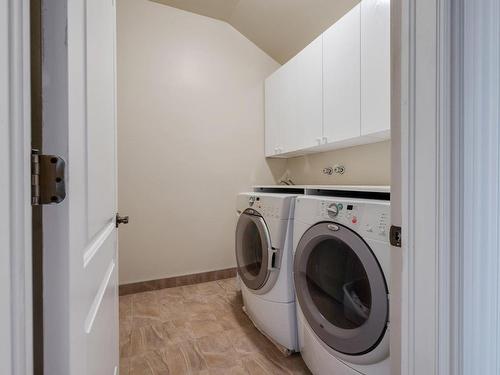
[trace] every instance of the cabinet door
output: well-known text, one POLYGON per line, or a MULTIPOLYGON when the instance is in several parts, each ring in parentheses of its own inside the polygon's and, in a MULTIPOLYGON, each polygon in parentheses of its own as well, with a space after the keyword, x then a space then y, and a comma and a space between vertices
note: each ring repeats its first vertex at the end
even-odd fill
POLYGON ((323 34, 323 97, 324 119, 324 136, 328 143, 359 137, 361 132, 360 105, 360 5, 357 5, 323 34))
POLYGON ((390 128, 390 2, 386 0, 362 0, 361 5, 361 131, 362 135, 388 135, 390 128))
POLYGON ((281 88, 282 83, 280 71, 277 71, 265 80, 265 156, 272 156, 278 153, 278 137, 280 125, 280 113, 282 109, 281 96, 282 89, 281 88))
POLYGON ((278 135, 277 133, 278 154, 294 151, 300 148, 295 141, 298 131, 298 111, 297 104, 299 100, 297 93, 297 88, 298 66, 293 58, 280 69, 280 98, 281 108, 279 121, 280 125, 278 135))
POLYGON ((322 41, 319 37, 297 55, 269 77, 265 83, 266 156, 272 156, 304 149, 318 145, 322 136, 322 41))
POLYGON ((286 152, 284 148, 286 141, 286 128, 293 128, 294 117, 292 113, 294 106, 292 102, 293 98, 293 87, 291 74, 289 73, 290 67, 287 65, 283 66, 269 77, 265 80, 265 140, 266 156, 274 156, 286 152))
POLYGON ((295 57, 290 62, 290 74, 293 87, 293 96, 289 113, 293 118, 288 119, 293 127, 287 127, 286 132, 286 147, 287 151, 294 151, 309 148, 317 145, 321 141, 323 124, 322 103, 322 37, 318 37, 295 57))

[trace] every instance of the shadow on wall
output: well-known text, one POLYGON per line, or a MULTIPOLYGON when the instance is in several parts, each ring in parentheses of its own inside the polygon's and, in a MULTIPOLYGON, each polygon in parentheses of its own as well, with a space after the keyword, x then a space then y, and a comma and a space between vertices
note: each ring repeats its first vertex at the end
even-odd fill
POLYGON ((286 175, 287 173, 287 163, 288 163, 287 159, 273 158, 266 158, 266 162, 270 172, 276 184, 278 184, 282 177, 286 175))
MULTIPOLYGON (((382 142, 308 155, 287 159, 284 173, 280 176, 273 175, 278 182, 281 179, 287 180, 289 178, 297 185, 315 184, 324 185, 390 185, 390 170, 391 164, 390 145, 390 141, 382 142), (329 167, 333 168, 337 165, 341 165, 345 166, 345 171, 342 175, 334 173, 329 175, 323 173, 323 169, 329 167)), ((267 159, 270 161, 274 159, 267 159)))

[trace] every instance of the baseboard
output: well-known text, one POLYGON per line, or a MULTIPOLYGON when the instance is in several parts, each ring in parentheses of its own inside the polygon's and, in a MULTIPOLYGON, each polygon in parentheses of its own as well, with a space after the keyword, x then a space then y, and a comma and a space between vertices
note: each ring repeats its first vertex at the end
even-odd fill
POLYGON ((175 287, 200 283, 235 277, 237 272, 237 268, 226 269, 206 272, 160 279, 121 285, 119 287, 119 296, 125 295, 175 287))

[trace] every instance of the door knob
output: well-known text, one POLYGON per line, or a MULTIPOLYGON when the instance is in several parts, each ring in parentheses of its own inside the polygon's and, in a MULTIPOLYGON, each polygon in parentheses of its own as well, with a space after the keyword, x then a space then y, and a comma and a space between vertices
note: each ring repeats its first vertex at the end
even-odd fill
POLYGON ((118 228, 120 224, 128 224, 129 222, 129 216, 120 216, 118 212, 116 215, 116 228, 118 228))

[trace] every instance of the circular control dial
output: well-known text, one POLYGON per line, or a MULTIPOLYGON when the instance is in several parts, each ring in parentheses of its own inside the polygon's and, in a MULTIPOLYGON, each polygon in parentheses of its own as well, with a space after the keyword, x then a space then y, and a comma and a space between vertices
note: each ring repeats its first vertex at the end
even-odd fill
POLYGON ((333 203, 334 204, 329 205, 326 210, 330 218, 335 218, 338 214, 339 212, 339 208, 337 204, 333 203))

